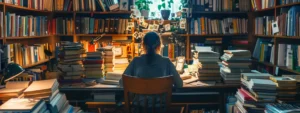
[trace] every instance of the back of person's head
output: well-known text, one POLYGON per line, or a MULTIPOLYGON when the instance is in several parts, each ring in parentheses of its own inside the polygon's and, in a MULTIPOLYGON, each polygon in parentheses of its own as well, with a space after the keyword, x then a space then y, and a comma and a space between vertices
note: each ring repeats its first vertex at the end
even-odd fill
POLYGON ((157 33, 153 32, 149 32, 144 36, 143 41, 143 43, 142 44, 144 49, 146 53, 147 59, 147 63, 149 64, 153 61, 155 54, 158 54, 156 53, 160 52, 161 46, 161 42, 162 44, 160 36, 157 33))

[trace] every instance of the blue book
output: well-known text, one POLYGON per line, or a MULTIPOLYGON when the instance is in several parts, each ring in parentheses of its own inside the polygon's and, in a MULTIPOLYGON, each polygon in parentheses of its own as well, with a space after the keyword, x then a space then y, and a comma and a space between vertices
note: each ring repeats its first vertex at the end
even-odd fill
POLYGON ((38 51, 37 46, 34 46, 34 62, 38 62, 38 51))
POLYGON ((201 30, 202 32, 201 27, 201 23, 200 18, 197 18, 198 24, 198 34, 201 34, 201 30))
POLYGON ((90 23, 89 28, 89 33, 92 34, 93 34, 94 28, 94 21, 95 19, 94 18, 90 18, 90 22, 88 23, 90 23))
POLYGON ((67 11, 70 0, 65 0, 64 9, 62 10, 67 11))
POLYGON ((194 34, 194 18, 192 18, 191 20, 190 27, 191 25, 190 34, 194 34))
POLYGON ((163 52, 163 56, 168 57, 168 44, 166 44, 165 46, 164 44, 163 52))
POLYGON ((9 37, 11 36, 10 31, 10 13, 8 12, 6 12, 6 22, 7 26, 6 24, 7 29, 6 30, 7 34, 6 32, 8 38, 9 37))

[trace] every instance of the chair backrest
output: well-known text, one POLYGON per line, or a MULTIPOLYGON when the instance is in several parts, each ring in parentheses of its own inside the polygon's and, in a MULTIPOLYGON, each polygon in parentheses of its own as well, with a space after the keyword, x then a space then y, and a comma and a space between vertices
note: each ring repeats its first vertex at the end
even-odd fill
MULTIPOLYGON (((172 76, 163 77, 159 78, 138 78, 125 75, 123 75, 123 84, 124 90, 125 106, 126 108, 125 109, 127 113, 131 113, 131 102, 129 93, 131 93, 141 95, 159 95, 160 101, 159 103, 156 103, 156 96, 152 96, 152 111, 153 113, 156 108, 155 109, 155 105, 159 104, 160 106, 160 112, 162 112, 163 97, 166 96, 165 98, 165 102, 163 106, 165 106, 165 111, 167 111, 170 106, 172 93, 172 89, 173 81, 172 76)), ((148 108, 148 102, 147 98, 145 98, 143 107, 144 108, 143 113, 146 113, 148 108)), ((142 105, 138 102, 137 105, 138 106, 142 105)))

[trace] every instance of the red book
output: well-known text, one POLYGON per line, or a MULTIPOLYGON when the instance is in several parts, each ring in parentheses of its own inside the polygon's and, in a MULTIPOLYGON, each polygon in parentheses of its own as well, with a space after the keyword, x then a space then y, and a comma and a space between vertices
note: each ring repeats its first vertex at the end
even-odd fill
POLYGON ((243 95, 245 100, 256 101, 257 101, 257 99, 251 95, 248 91, 242 88, 237 90, 243 95))
POLYGON ((95 44, 90 44, 89 42, 88 47, 88 52, 95 52, 95 44))
POLYGON ((255 0, 255 3, 257 7, 257 10, 262 10, 262 7, 261 0, 255 0))
POLYGON ((56 34, 56 19, 53 19, 52 28, 52 33, 55 34, 56 34))
POLYGON ((66 11, 71 11, 71 9, 73 5, 71 4, 73 4, 73 0, 71 0, 69 6, 68 5, 68 10, 66 11))
POLYGON ((85 60, 84 59, 83 64, 103 64, 103 60, 85 60))

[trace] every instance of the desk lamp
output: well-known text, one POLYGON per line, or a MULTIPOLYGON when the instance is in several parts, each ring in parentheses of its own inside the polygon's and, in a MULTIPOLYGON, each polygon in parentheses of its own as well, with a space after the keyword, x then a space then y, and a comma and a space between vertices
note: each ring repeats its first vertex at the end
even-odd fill
POLYGON ((15 63, 9 63, 5 69, 4 70, 4 75, 1 79, 1 83, 2 83, 4 79, 4 82, 6 82, 12 79, 13 79, 21 74, 25 71, 21 66, 15 63))

